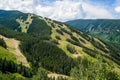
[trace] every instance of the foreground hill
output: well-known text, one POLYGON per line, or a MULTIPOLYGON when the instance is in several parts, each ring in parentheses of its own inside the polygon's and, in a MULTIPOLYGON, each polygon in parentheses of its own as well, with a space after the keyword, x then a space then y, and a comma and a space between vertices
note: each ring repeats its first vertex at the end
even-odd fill
POLYGON ((119 36, 120 32, 120 20, 114 20, 104 19, 100 19, 96 20, 98 19, 94 20, 84 20, 80 19, 82 20, 75 20, 66 22, 66 23, 78 28, 81 29, 81 30, 93 35, 101 39, 114 45, 120 49, 120 34, 119 36))
MULTIPOLYGON (((52 20, 47 18, 43 18, 43 17, 28 13, 22 13, 18 11, 5 11, 1 10, 0 13, 0 35, 1 35, 7 38, 13 38, 20 41, 21 42, 20 47, 21 50, 24 56, 27 60, 30 66, 31 67, 26 67, 22 64, 17 66, 22 66, 26 68, 24 68, 20 68, 20 70, 16 70, 16 72, 11 72, 8 70, 5 72, 9 72, 13 74, 18 73, 19 73, 19 75, 24 76, 24 79, 39 80, 39 79, 46 80, 80 80, 78 79, 86 80, 84 79, 91 80, 95 80, 104 79, 102 80, 109 79, 115 79, 119 80, 120 66, 120 51, 114 47, 110 45, 106 44, 106 43, 99 39, 89 35, 75 28, 73 28, 63 23, 52 20), (24 71, 20 72, 18 72, 22 70, 24 71)), ((5 73, 3 69, 1 69, 1 73, 2 72, 0 77, 4 79, 5 73)), ((10 76, 7 76, 12 79, 11 74, 5 74, 10 76)), ((18 76, 18 75, 14 75, 14 76, 18 76)))

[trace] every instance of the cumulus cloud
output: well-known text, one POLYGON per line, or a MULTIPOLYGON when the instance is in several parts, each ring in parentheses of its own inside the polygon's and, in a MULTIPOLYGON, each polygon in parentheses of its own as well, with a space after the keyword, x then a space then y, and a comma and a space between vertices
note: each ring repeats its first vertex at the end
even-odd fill
POLYGON ((21 0, 3 0, 5 1, 1 0, 0 1, 0 9, 11 10, 19 10, 25 12, 33 12, 33 8, 35 7, 34 2, 34 0, 23 0, 25 1, 21 0))
POLYGON ((115 6, 115 11, 119 13, 120 13, 120 6, 116 7, 115 6))
POLYGON ((54 2, 54 7, 51 8, 53 8, 53 12, 51 16, 49 17, 51 18, 59 20, 63 20, 61 21, 65 20, 63 19, 68 20, 78 18, 82 18, 83 14, 82 10, 80 9, 82 9, 81 6, 81 2, 75 3, 77 2, 70 1, 66 0, 68 1, 58 1, 54 2))
POLYGON ((113 18, 112 14, 106 9, 99 6, 92 5, 87 3, 84 3, 83 6, 84 12, 86 13, 86 17, 85 18, 89 19, 93 19, 102 18, 100 19, 105 18, 113 18))
POLYGON ((65 21, 75 19, 81 19, 81 18, 83 19, 90 18, 94 19, 99 18, 113 18, 112 14, 106 9, 103 7, 101 7, 96 5, 96 7, 89 3, 85 2, 82 1, 84 0, 55 0, 51 2, 49 1, 51 0, 3 0, 5 1, 1 0, 0 1, 0 9, 11 10, 19 10, 23 12, 28 12, 37 14, 44 17, 48 17, 53 19, 61 21, 65 21))

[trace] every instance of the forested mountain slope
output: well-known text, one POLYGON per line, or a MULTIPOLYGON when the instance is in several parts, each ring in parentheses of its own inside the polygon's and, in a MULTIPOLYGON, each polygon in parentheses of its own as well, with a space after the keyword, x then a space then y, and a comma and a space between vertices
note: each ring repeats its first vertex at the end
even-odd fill
POLYGON ((114 45, 120 49, 120 20, 119 19, 117 20, 103 19, 89 20, 90 19, 86 20, 88 19, 84 20, 80 19, 81 20, 74 20, 66 22, 66 23, 78 28, 81 29, 81 30, 93 35, 101 39, 114 45))
MULTIPOLYGON (((115 79, 119 80, 120 79, 119 75, 120 71, 120 50, 119 50, 112 46, 106 43, 99 39, 89 35, 75 28, 73 28, 63 23, 52 20, 48 18, 43 18, 43 17, 28 13, 22 13, 18 11, 5 11, 1 10, 0 13, 1 22, 0 23, 0 35, 4 36, 8 38, 13 38, 20 41, 20 48, 23 54, 26 58, 30 66, 30 68, 24 66, 21 62, 17 69, 20 69, 14 72, 10 72, 9 70, 6 71, 16 75, 10 76, 12 74, 6 74, 1 68, 1 71, 0 78, 2 78, 6 75, 4 74, 8 75, 9 80, 13 78, 11 77, 15 77, 14 79, 16 80, 16 77, 19 78, 31 80, 60 80, 81 80, 79 79, 86 80, 95 80, 104 79, 102 80, 109 79, 115 79), (19 76, 21 75, 22 77, 17 77, 16 73, 19 73, 19 76), (19 67, 20 66, 24 67, 24 68, 19 68, 19 67), (7 16, 4 15, 6 14, 7 16)), ((3 47, 1 44, 0 46, 3 47)))

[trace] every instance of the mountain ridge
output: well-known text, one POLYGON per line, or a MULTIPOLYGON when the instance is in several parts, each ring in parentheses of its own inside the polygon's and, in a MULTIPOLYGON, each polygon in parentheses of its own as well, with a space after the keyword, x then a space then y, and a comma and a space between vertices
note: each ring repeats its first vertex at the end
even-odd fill
POLYGON ((69 21, 65 23, 67 23, 82 30, 83 31, 85 31, 87 33, 97 37, 101 39, 114 45, 118 47, 119 48, 120 48, 119 43, 120 43, 119 39, 120 41, 119 36, 120 38, 119 34, 120 24, 119 25, 120 19, 102 19, 98 20, 100 19, 96 20, 84 20, 80 19, 82 20, 69 21))

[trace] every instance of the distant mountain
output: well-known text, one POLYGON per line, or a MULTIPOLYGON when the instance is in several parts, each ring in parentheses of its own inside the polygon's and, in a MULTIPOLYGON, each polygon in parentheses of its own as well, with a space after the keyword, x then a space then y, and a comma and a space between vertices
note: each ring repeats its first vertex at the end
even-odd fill
MULTIPOLYGON (((0 13, 0 35, 1 35, 9 39, 13 38, 21 43, 18 49, 20 49, 24 56, 27 60, 27 64, 31 65, 29 66, 31 67, 27 67, 23 65, 22 61, 21 60, 21 64, 10 60, 6 60, 7 56, 6 57, 6 58, 1 59, 1 63, 5 63, 7 65, 1 64, 0 65, 0 71, 3 73, 0 73, 0 78, 4 79, 5 80, 9 79, 14 80, 21 78, 27 80, 77 80, 81 79, 82 80, 86 79, 91 80, 97 80, 104 79, 102 80, 109 79, 115 79, 119 80, 120 66, 120 50, 110 45, 99 39, 81 31, 68 25, 67 24, 46 18, 29 13, 24 13, 17 11, 7 11, 1 10, 0 13), (8 68, 9 67, 13 68, 12 69, 12 70, 8 68), (4 77, 7 75, 6 79, 4 77), (9 72, 9 74, 6 73, 9 72)), ((1 44, 7 44, 5 40, 1 40, 1 44)), ((1 47, 0 48, 7 51, 7 48, 4 48, 3 45, 0 45, 1 47)), ((13 50, 13 54, 15 49, 11 48, 10 49, 13 50)), ((7 46, 8 48, 9 50, 9 46, 7 46)))
POLYGON ((101 19, 91 20, 87 19, 89 20, 85 20, 79 19, 81 20, 74 20, 66 22, 66 23, 78 28, 81 29, 81 30, 93 35, 101 39, 114 45, 120 49, 120 20, 119 19, 117 20, 101 19))

